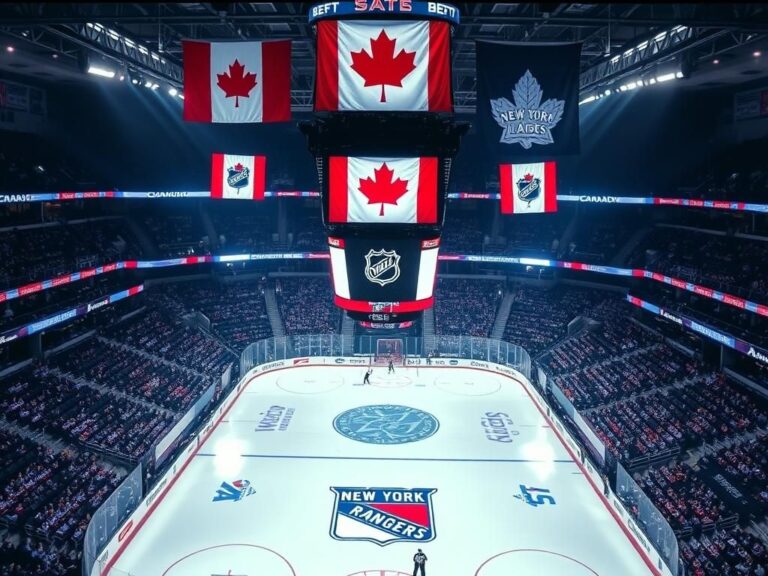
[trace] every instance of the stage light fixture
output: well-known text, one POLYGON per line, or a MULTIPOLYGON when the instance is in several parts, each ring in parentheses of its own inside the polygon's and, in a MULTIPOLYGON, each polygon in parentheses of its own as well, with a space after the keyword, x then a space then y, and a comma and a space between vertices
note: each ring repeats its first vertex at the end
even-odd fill
POLYGON ((170 96, 174 96, 174 97, 178 94, 178 90, 174 87, 170 87, 172 88, 169 88, 168 92, 170 96))
POLYGON ((15 50, 14 46, 9 45, 6 47, 6 51, 10 53, 13 53, 15 50))
POLYGON ((90 65, 88 68, 87 73, 102 77, 111 79, 115 77, 115 71, 113 70, 94 65, 90 65))

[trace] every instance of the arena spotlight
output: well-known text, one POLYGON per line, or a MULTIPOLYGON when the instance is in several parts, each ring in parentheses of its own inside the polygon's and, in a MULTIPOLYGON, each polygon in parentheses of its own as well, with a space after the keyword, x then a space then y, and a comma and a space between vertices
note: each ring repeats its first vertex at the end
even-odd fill
POLYGON ((102 77, 111 79, 115 77, 116 72, 114 70, 94 65, 89 65, 87 72, 94 75, 102 77))
POLYGON ((6 51, 10 53, 12 53, 15 51, 15 47, 10 45, 6 46, 6 51))
POLYGON ((151 88, 153 84, 151 80, 146 80, 144 83, 144 87, 149 88, 151 88))
POLYGON ((753 57, 757 58, 761 56, 762 54, 763 53, 759 50, 757 50, 753 52, 753 57))
POLYGON ((175 87, 171 87, 168 91, 169 95, 173 97, 177 96, 178 92, 178 91, 175 87))

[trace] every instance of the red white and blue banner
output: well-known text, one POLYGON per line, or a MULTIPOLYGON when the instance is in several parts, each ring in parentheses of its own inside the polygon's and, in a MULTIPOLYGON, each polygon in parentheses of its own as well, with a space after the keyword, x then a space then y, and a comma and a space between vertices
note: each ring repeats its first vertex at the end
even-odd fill
POLYGON ((630 303, 647 311, 664 318, 672 322, 729 348, 736 350, 768 367, 768 351, 760 347, 717 329, 711 327, 706 324, 674 311, 668 310, 627 293, 626 300, 630 303))
POLYGON ((144 290, 144 285, 140 284, 125 290, 120 291, 111 295, 98 298, 88 303, 67 310, 61 311, 26 325, 14 328, 6 331, 0 334, 0 346, 21 338, 32 335, 57 325, 62 324, 74 318, 79 317, 124 299, 140 293, 144 290))
MULTIPOLYGON (((557 202, 580 203, 584 204, 655 205, 752 212, 764 214, 768 214, 768 204, 721 200, 710 200, 679 198, 649 197, 634 197, 603 195, 557 195, 557 202)), ((0 194, 0 204, 5 204, 92 199, 165 199, 210 198, 210 191, 131 191, 109 190, 105 191, 57 192, 0 194)), ((446 198, 452 200, 500 200, 500 193, 492 192, 454 192, 446 194, 446 198)), ((293 197, 320 197, 320 191, 265 191, 264 198, 293 197)))
POLYGON ((214 153, 212 157, 211 180, 211 188, 210 197, 217 199, 258 200, 264 200, 266 173, 266 158, 262 156, 251 156, 214 153))
POLYGON ((545 162, 518 164, 503 164, 499 165, 500 175, 500 206, 502 214, 519 214, 553 212, 557 211, 557 184, 556 163, 552 161, 545 162))
POLYGON ((435 224, 437 220, 438 190, 438 159, 433 157, 399 158, 330 156, 329 161, 329 187, 328 222, 332 224, 342 223, 385 224, 435 224))
POLYGON ((328 20, 317 23, 317 70, 315 92, 315 111, 362 111, 383 112, 402 111, 449 112, 453 111, 450 66, 450 26, 447 22, 435 21, 328 20))
MULTIPOLYGON (((433 248, 436 261, 454 261, 501 264, 516 264, 549 268, 562 268, 618 276, 643 278, 670 285, 725 304, 759 315, 768 317, 768 305, 758 303, 730 294, 656 272, 642 269, 633 269, 557 260, 506 256, 445 254, 437 256, 436 246, 422 246, 422 250, 433 248)), ((283 253, 243 254, 207 256, 195 256, 149 261, 121 261, 64 275, 51 279, 30 283, 16 288, 0 291, 0 303, 95 276, 123 269, 145 269, 216 263, 226 263, 271 260, 331 259, 329 252, 287 252, 283 253)), ((424 275, 420 286, 425 290, 428 285, 428 275, 424 275)), ((433 266, 430 252, 430 258, 424 270, 431 270, 433 266)))
POLYGON ((183 41, 184 87, 184 120, 196 122, 231 123, 247 123, 280 122, 290 120, 291 41, 265 42, 213 42, 183 41))

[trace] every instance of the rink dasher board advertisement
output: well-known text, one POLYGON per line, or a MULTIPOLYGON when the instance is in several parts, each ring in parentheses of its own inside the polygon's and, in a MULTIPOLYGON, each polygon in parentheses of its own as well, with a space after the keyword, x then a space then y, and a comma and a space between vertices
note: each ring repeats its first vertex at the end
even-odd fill
MULTIPOLYGON (((203 445, 249 385, 260 376, 288 369, 317 366, 352 367, 361 372, 368 363, 368 359, 359 357, 301 357, 270 362, 253 368, 234 388, 209 419, 199 434, 193 438, 164 475, 110 540, 98 556, 90 576, 105 576, 117 558, 128 545, 152 512, 163 499, 203 445)), ((507 377, 521 384, 541 413, 550 423, 552 429, 576 463, 581 459, 581 452, 577 443, 570 435, 564 425, 552 412, 535 387, 520 373, 511 367, 478 360, 451 359, 450 365, 431 366, 440 370, 448 368, 471 369, 507 377)), ((647 565, 654 565, 656 573, 666 576, 672 576, 658 554, 638 528, 623 505, 612 493, 604 502, 636 550, 644 555, 647 565)), ((583 469, 594 489, 599 495, 603 483, 598 471, 587 460, 583 469)), ((426 359, 408 358, 408 366, 422 370, 430 370, 426 359)), ((408 370, 401 367, 397 370, 408 370)))

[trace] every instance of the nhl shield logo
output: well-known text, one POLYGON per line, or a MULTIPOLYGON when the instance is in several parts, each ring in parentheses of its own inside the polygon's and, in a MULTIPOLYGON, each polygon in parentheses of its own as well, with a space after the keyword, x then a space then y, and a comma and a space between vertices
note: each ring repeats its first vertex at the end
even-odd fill
POLYGON ((530 207, 530 203, 539 197, 541 190, 540 179, 535 177, 531 174, 525 174, 524 177, 517 180, 516 184, 518 191, 518 198, 522 201, 526 201, 530 207))
POLYGON ((250 172, 248 167, 244 166, 240 163, 234 164, 234 166, 227 168, 227 182, 229 186, 238 189, 248 186, 250 172))
POLYGON ((396 542, 427 542, 433 540, 436 536, 431 496, 438 490, 430 488, 378 488, 356 487, 330 487, 335 496, 335 500, 330 533, 335 540, 360 540, 372 542, 380 546, 384 546, 396 542))
POLYGON ((365 276, 370 282, 378 284, 382 286, 395 282, 400 276, 400 270, 399 266, 400 256, 393 250, 375 250, 371 249, 365 257, 366 262, 365 271, 365 276))

